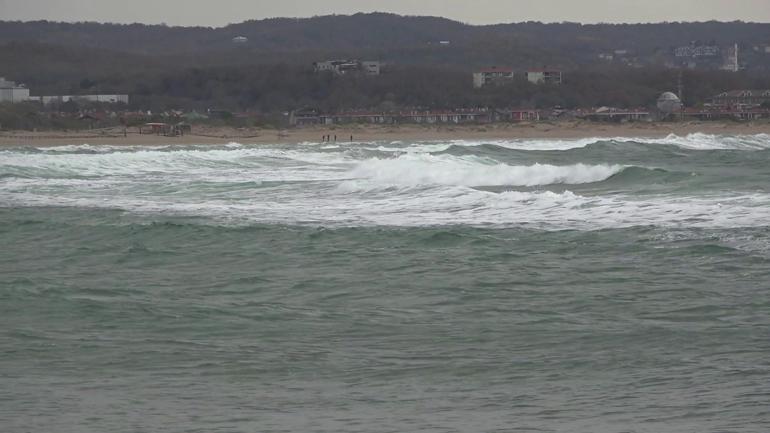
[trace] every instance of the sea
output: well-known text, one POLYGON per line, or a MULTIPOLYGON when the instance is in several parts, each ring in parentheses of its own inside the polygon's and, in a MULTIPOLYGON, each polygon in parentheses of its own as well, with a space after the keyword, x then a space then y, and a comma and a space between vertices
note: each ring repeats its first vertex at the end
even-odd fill
POLYGON ((770 432, 770 135, 693 135, 656 138, 595 138, 566 140, 402 141, 332 143, 123 146, 89 144, 53 147, 9 146, 0 149, 0 431, 4 433, 201 432, 624 432, 770 432))

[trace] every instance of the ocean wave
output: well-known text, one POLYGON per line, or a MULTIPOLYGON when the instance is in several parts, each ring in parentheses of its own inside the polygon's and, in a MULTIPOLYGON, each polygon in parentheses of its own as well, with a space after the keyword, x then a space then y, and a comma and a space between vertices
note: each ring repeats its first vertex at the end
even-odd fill
MULTIPOLYGON (((475 226, 530 226, 558 229, 587 229, 636 226, 765 227, 770 219, 770 191, 764 189, 766 152, 725 155, 679 151, 686 159, 672 161, 669 147, 660 152, 649 152, 656 144, 677 141, 671 137, 621 146, 606 142, 601 146, 616 146, 610 153, 588 150, 544 155, 538 152, 483 150, 471 142, 472 152, 459 154, 438 152, 415 142, 416 152, 390 152, 376 149, 383 144, 345 145, 333 149, 292 145, 257 145, 119 150, 94 152, 91 148, 69 149, 65 152, 36 152, 8 149, 0 151, 0 207, 63 206, 122 210, 151 219, 161 215, 200 217, 223 223, 265 223, 364 226, 375 225, 416 226, 465 224, 475 226), (747 171, 747 161, 752 161, 752 172, 747 171)), ((704 144, 709 136, 690 136, 687 140, 704 144)), ((412 146, 407 143, 389 143, 392 149, 412 146)), ((760 143, 768 137, 757 136, 750 139, 760 143)), ((748 140, 736 138, 745 149, 748 140)))
POLYGON ((690 150, 759 150, 770 149, 770 134, 740 135, 723 135, 699 133, 693 133, 685 136, 680 136, 675 134, 671 134, 664 138, 651 139, 649 138, 623 138, 613 139, 613 141, 624 142, 634 142, 648 144, 671 145, 690 150))
MULTIPOLYGON (((301 167, 317 166, 318 171, 324 171, 336 164, 342 164, 355 160, 344 152, 308 152, 285 147, 244 147, 227 145, 218 147, 150 148, 142 147, 134 149, 107 147, 85 147, 69 148, 64 152, 27 152, 6 151, 0 154, 0 175, 32 175, 47 178, 118 176, 151 175, 155 174, 170 175, 220 175, 225 176, 236 173, 240 176, 263 173, 275 172, 275 168, 288 166, 301 167)), ((296 170, 298 175, 303 170, 296 170)))
POLYGON ((708 197, 659 195, 641 198, 625 195, 588 196, 568 191, 507 191, 499 193, 454 186, 450 187, 349 196, 315 191, 303 193, 296 192, 288 198, 283 192, 266 193, 238 200, 197 196, 114 194, 108 189, 100 193, 79 194, 45 193, 40 191, 9 194, 0 191, 0 199, 4 207, 68 207, 122 210, 154 220, 159 217, 187 217, 206 218, 213 224, 229 225, 268 224, 289 224, 323 226, 400 226, 407 227, 461 225, 480 227, 526 227, 545 230, 591 230, 640 226, 686 228, 714 228, 767 227, 770 216, 770 194, 759 194, 735 196, 721 195, 708 197))
POLYGON ((605 180, 625 169, 620 165, 597 165, 577 164, 562 166, 546 164, 521 165, 521 166, 503 164, 492 159, 472 157, 456 157, 451 155, 405 154, 393 159, 371 159, 359 163, 348 175, 354 179, 341 186, 352 190, 364 180, 372 187, 440 185, 467 186, 471 187, 507 185, 512 186, 534 186, 560 184, 583 184, 605 180))
MULTIPOLYGON (((453 146, 468 148, 483 146, 492 146, 505 149, 532 151, 559 151, 586 148, 596 144, 607 143, 670 145, 689 150, 759 150, 770 149, 770 134, 736 135, 728 135, 697 133, 692 133, 683 136, 672 134, 660 138, 638 137, 590 137, 575 139, 526 139, 504 140, 486 140, 482 141, 470 140, 455 140, 447 142, 448 147, 444 151, 453 146)), ((415 149, 421 149, 426 145, 419 143, 415 145, 415 149)), ((439 146, 438 142, 432 146, 439 146)), ((388 149, 395 151, 399 149, 388 149)), ((442 151, 440 147, 438 151, 442 151)))
POLYGON ((669 145, 691 150, 755 150, 770 149, 770 134, 738 135, 727 135, 696 133, 692 133, 683 136, 672 134, 662 138, 636 137, 632 136, 626 137, 590 137, 570 139, 520 139, 476 140, 451 140, 423 141, 410 144, 394 143, 390 145, 378 145, 377 150, 384 152, 430 153, 443 152, 455 147, 462 148, 471 148, 483 146, 491 146, 504 149, 532 151, 559 151, 585 148, 600 143, 631 143, 669 145))

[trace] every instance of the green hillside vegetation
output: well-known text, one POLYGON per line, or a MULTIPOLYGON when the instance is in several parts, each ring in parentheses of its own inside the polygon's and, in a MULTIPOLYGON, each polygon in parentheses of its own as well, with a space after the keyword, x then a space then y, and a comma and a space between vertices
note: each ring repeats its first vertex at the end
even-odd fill
POLYGON ((711 69, 684 71, 685 101, 693 106, 722 91, 740 88, 770 88, 770 56, 751 49, 756 45, 770 42, 770 25, 738 22, 676 23, 625 25, 596 25, 527 23, 473 26, 441 18, 401 16, 377 13, 298 19, 276 19, 249 21, 220 28, 45 22, 0 22, 0 75, 29 85, 33 94, 130 93, 131 108, 159 110, 216 108, 274 113, 305 107, 328 111, 359 109, 510 107, 652 106, 659 92, 676 89, 678 70, 665 68, 660 60, 675 47, 697 40, 713 42, 724 46, 738 42, 746 53, 747 70, 735 74, 711 69), (563 86, 536 86, 521 79, 505 86, 475 90, 470 86, 473 69, 490 65, 509 66, 522 70, 547 66, 564 70, 563 86), (378 59, 384 64, 381 76, 337 76, 313 71, 312 62, 330 58, 378 59), (626 50, 634 65, 598 61, 598 53, 626 50), (247 36, 249 43, 236 45, 231 42, 234 36, 247 36), (447 47, 438 41, 451 41, 447 47))

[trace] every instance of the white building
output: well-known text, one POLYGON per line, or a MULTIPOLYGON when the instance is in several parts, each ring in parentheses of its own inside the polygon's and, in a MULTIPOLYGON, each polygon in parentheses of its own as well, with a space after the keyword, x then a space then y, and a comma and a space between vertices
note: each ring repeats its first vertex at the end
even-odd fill
POLYGON ((721 69, 732 72, 737 72, 740 70, 739 59, 739 48, 738 44, 734 44, 734 46, 728 49, 724 64, 721 69))
POLYGON ((46 96, 30 96, 30 91, 25 85, 18 85, 12 81, 8 81, 0 76, 0 102, 8 102, 15 103, 29 101, 39 102, 44 104, 61 103, 72 101, 96 102, 105 103, 129 103, 129 96, 125 94, 105 94, 83 95, 68 95, 46 96))
POLYGON ((514 73, 513 69, 505 67, 489 67, 473 73, 473 86, 478 89, 491 84, 501 84, 512 81, 514 78, 514 73))
POLYGON ((46 105, 54 103, 65 103, 71 101, 75 101, 109 103, 122 103, 129 104, 129 96, 124 94, 122 95, 117 94, 109 95, 103 95, 99 94, 97 95, 70 95, 48 96, 43 96, 35 98, 46 105))
POLYGON ((5 80, 6 79, 0 76, 0 102, 5 102, 16 103, 30 100, 30 94, 29 89, 22 85, 18 85, 14 82, 5 80))
POLYGON ((526 72, 526 77, 529 82, 536 84, 556 84, 558 85, 562 83, 562 72, 558 70, 549 70, 544 69, 540 70, 530 70, 526 72))

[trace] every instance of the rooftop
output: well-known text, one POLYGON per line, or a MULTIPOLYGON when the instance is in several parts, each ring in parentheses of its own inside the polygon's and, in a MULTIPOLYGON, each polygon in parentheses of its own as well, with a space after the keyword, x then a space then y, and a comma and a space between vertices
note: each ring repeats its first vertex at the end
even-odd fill
POLYGON ((509 73, 513 73, 514 71, 512 68, 508 67, 498 67, 494 66, 496 67, 490 67, 481 69, 475 72, 482 73, 493 73, 500 72, 509 73))

